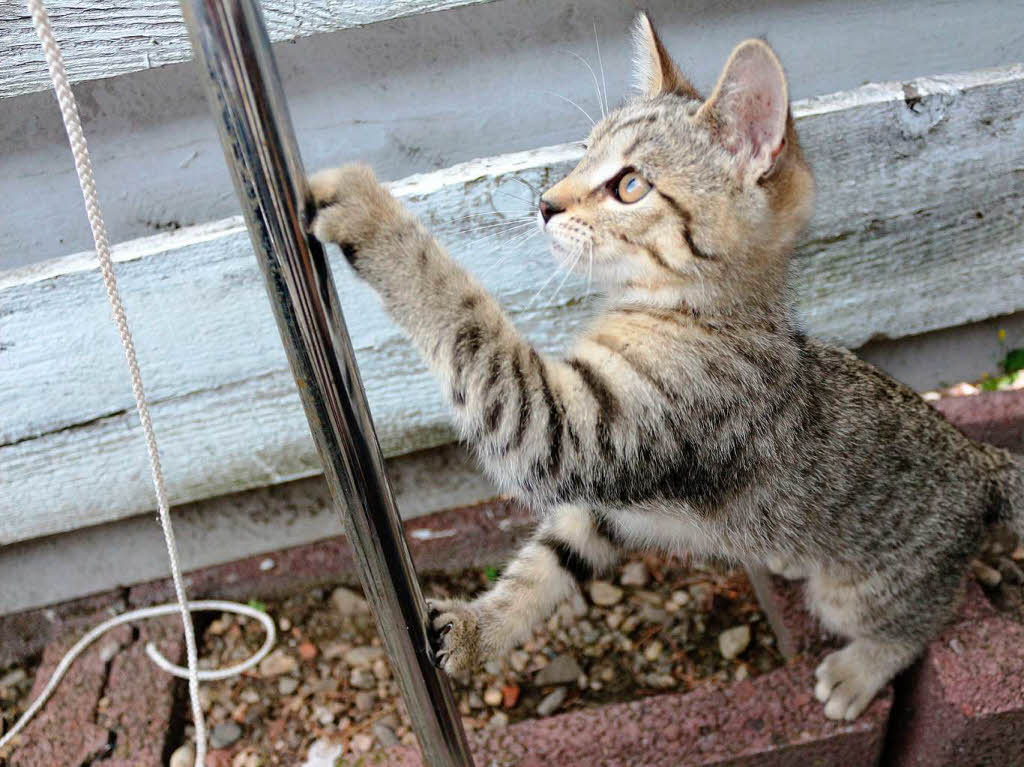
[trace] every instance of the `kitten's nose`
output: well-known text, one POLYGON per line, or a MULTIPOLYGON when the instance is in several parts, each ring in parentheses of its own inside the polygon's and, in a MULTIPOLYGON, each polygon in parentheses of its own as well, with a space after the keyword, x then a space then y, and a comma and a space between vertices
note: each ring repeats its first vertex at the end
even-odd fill
POLYGON ((540 213, 545 224, 549 221, 552 216, 564 211, 564 208, 561 208, 550 202, 541 198, 539 206, 540 213))

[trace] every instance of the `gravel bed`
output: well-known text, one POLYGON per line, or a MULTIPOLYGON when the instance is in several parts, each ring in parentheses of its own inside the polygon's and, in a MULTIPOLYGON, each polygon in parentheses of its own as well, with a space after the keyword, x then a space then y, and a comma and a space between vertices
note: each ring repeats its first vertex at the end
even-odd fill
MULTIPOLYGON (((773 669, 782 663, 772 634, 742 571, 688 566, 651 556, 628 561, 611 581, 593 583, 586 594, 565 605, 520 648, 469 677, 455 680, 456 696, 466 729, 499 728, 520 720, 668 691, 685 691, 702 684, 718 685, 773 669)), ((352 756, 399 743, 414 743, 409 722, 366 604, 355 590, 317 589, 266 606, 282 628, 278 649, 262 663, 258 673, 203 686, 203 700, 214 748, 209 767, 267 767, 271 765, 332 765, 340 755, 352 756)), ((262 641, 258 626, 225 615, 208 626, 203 639, 204 664, 211 667, 232 664, 249 655, 262 641)), ((470 594, 486 588, 494 570, 425 577, 425 593, 437 596, 470 594)))
MULTIPOLYGON (((694 567, 650 555, 628 561, 610 581, 593 584, 586 595, 565 605, 520 648, 469 677, 455 680, 456 696, 466 729, 499 728, 523 719, 668 691, 683 692, 700 685, 718 685, 773 669, 783 662, 744 573, 717 567, 694 567)), ((203 685, 203 702, 214 747, 208 767, 333 766, 338 757, 358 755, 393 744, 415 742, 369 610, 357 590, 339 587, 313 590, 264 605, 280 627, 278 649, 256 670, 242 677, 203 685)), ((1024 623, 1024 545, 1007 530, 997 529, 990 535, 970 569, 998 610, 1024 623)), ((263 638, 258 624, 220 615, 205 626, 202 642, 203 666, 219 667, 239 662, 256 650, 263 638)), ((4 732, 25 708, 38 660, 0 670, 0 732, 4 732)), ((491 568, 425 576, 424 591, 433 596, 469 595, 487 588, 495 573, 491 568)), ((183 744, 171 767, 191 767, 188 743, 183 744)))

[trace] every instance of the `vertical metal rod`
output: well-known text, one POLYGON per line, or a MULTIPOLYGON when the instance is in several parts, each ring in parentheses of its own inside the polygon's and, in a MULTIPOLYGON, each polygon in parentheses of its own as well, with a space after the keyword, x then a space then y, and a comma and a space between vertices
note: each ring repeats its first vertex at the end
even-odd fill
POLYGON ((305 232, 304 219, 309 198, 303 169, 259 5, 255 0, 181 0, 194 52, 207 93, 284 344, 332 495, 356 552, 360 574, 428 767, 467 767, 473 764, 448 683, 433 666, 427 643, 425 605, 399 518, 333 281, 321 244, 305 232))

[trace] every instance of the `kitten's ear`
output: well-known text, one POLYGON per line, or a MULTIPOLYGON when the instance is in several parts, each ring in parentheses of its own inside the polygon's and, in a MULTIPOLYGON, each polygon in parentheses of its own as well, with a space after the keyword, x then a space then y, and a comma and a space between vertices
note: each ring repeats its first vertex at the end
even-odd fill
POLYGON ((665 93, 673 93, 697 100, 701 98, 689 80, 683 75, 670 57, 655 30, 646 12, 640 12, 635 20, 632 31, 634 60, 634 73, 637 86, 642 94, 649 98, 665 93))
POLYGON ((771 172, 784 147, 789 117, 788 86, 781 64, 772 49, 763 41, 751 38, 737 46, 730 57, 711 96, 698 112, 698 118, 706 121, 719 141, 731 152, 737 155, 743 169, 760 178, 771 172))

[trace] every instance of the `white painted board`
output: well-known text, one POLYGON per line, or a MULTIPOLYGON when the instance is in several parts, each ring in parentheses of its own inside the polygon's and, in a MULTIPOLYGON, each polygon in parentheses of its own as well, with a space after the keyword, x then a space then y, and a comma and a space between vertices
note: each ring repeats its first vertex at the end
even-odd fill
MULTIPOLYGON (((193 55, 178 0, 51 0, 45 4, 72 83, 105 78, 190 60, 193 55)), ((262 0, 263 12, 268 34, 272 42, 281 42, 402 17, 441 10, 488 0, 310 0, 262 0)), ((51 84, 30 17, 23 3, 11 3, 0 11, 0 60, 5 64, 0 70, 0 99, 20 94, 49 89, 51 84)))
MULTIPOLYGON (((1024 309, 1024 119, 1018 106, 1024 97, 1024 67, 1014 66, 959 75, 881 84, 795 104, 802 141, 818 178, 818 211, 795 261, 801 307, 811 333, 852 346, 951 326, 1024 309)), ((231 221, 126 244, 118 253, 119 272, 147 383, 173 500, 181 502, 317 473, 317 462, 244 231, 231 221)), ((0 544, 138 514, 153 506, 144 451, 130 408, 130 391, 98 276, 83 255, 0 276, 0 329, 6 348, 0 362, 0 435, 0 544)), ((343 265, 335 265, 339 289, 384 450, 392 456, 451 440, 447 416, 424 367, 365 286, 357 283, 343 265)), ((477 244, 471 234, 441 233, 455 256, 490 285, 525 334, 545 350, 559 349, 584 318, 587 304, 581 282, 569 281, 556 300, 530 301, 552 267, 539 236, 516 246, 517 230, 477 244)), ((519 209, 504 197, 522 192, 513 176, 543 189, 568 169, 580 150, 563 146, 481 160, 399 182, 394 187, 436 229, 462 216, 519 209)))

